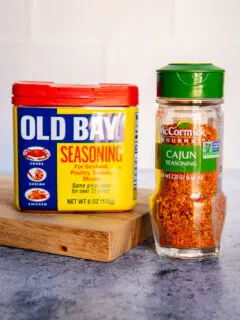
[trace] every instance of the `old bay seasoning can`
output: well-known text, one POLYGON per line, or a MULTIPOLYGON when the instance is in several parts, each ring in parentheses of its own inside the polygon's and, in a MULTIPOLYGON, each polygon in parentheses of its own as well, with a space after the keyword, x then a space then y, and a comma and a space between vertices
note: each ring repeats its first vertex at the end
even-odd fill
POLYGON ((157 102, 159 106, 156 118, 156 189, 151 199, 151 215, 157 253, 162 256, 181 259, 201 260, 217 256, 219 252, 221 232, 224 224, 226 200, 222 190, 222 161, 223 139, 223 112, 222 108, 223 98, 224 70, 211 64, 178 64, 170 64, 157 71, 157 102))
POLYGON ((130 85, 99 84, 94 86, 74 85, 60 85, 49 82, 20 82, 13 85, 14 148, 15 205, 18 209, 24 211, 123 211, 132 209, 136 203, 137 179, 137 155, 138 87, 130 85))

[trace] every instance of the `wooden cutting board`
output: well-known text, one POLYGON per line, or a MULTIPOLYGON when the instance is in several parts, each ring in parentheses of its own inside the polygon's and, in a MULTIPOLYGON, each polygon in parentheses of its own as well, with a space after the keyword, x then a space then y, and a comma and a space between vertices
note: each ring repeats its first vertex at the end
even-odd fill
POLYGON ((149 214, 148 215, 149 208, 148 203, 151 192, 148 190, 138 190, 138 203, 135 209, 131 212, 119 213, 111 213, 51 214, 42 214, 20 213, 16 211, 13 205, 13 187, 12 176, 8 175, 0 175, 0 245, 15 247, 87 259, 107 262, 113 260, 151 236, 152 232, 149 214))

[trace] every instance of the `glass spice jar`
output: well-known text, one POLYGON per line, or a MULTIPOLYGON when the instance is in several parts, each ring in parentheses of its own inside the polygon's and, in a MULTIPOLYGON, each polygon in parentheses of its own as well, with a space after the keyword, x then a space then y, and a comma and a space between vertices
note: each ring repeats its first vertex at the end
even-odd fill
POLYGON ((189 260, 200 260, 215 257, 219 254, 221 232, 223 227, 226 210, 226 199, 222 191, 222 161, 223 139, 223 111, 222 107, 223 99, 224 70, 209 63, 205 64, 187 64, 173 63, 157 71, 157 102, 159 106, 156 117, 156 189, 150 200, 152 222, 157 254, 165 257, 189 260))

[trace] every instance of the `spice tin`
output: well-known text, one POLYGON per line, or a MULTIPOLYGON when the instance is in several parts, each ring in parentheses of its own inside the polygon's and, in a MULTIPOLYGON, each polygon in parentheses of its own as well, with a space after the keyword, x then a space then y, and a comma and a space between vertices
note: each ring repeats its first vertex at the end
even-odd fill
POLYGON ((157 180, 156 189, 151 199, 151 214, 157 253, 162 256, 173 258, 200 260, 217 256, 219 252, 221 235, 226 211, 226 200, 222 190, 222 161, 223 139, 223 111, 222 107, 223 99, 224 70, 211 64, 180 64, 176 63, 157 70, 157 102, 159 106, 156 115, 156 172, 157 180))
POLYGON ((21 82, 13 84, 14 154, 15 204, 19 210, 34 211, 123 211, 132 209, 136 203, 137 181, 137 154, 138 90, 136 86, 128 85, 101 84, 96 86, 72 85, 60 85, 49 82, 21 82))

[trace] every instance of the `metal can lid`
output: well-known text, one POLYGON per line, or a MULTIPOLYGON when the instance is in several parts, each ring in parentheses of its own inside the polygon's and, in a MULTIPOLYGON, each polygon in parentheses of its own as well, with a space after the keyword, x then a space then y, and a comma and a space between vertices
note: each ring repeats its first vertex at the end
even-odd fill
POLYGON ((224 76, 225 70, 216 66, 211 63, 171 63, 166 66, 162 68, 157 70, 157 97, 176 98, 196 98, 205 99, 222 98, 224 95, 224 76))

